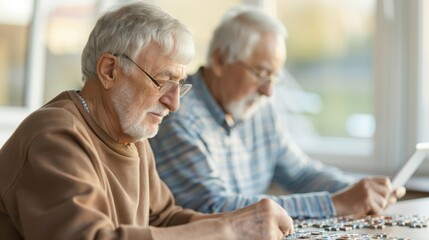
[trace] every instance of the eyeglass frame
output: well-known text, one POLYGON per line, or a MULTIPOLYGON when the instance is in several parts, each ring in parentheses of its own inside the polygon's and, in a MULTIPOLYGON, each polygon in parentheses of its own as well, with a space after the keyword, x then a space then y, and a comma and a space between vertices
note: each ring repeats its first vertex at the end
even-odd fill
POLYGON ((158 91, 162 91, 161 90, 164 85, 160 82, 172 82, 176 84, 178 84, 179 90, 179 97, 182 97, 187 94, 192 87, 192 84, 188 83, 186 83, 186 79, 182 79, 177 82, 176 81, 168 80, 157 80, 141 67, 133 60, 127 55, 125 54, 112 54, 117 57, 122 57, 130 61, 142 71, 155 85, 158 91))
POLYGON ((263 76, 254 68, 248 64, 242 61, 239 61, 237 62, 247 70, 253 74, 253 75, 257 80, 260 86, 265 85, 265 84, 274 82, 277 78, 277 76, 276 75, 272 76, 263 76))

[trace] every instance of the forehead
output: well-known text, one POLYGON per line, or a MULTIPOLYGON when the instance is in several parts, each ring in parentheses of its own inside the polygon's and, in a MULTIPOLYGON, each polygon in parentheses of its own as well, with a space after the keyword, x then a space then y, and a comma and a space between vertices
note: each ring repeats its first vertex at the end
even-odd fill
POLYGON ((143 63, 145 68, 153 74, 172 77, 179 77, 184 75, 185 69, 187 62, 181 60, 173 57, 169 55, 162 54, 162 50, 156 45, 149 45, 146 49, 141 52, 137 57, 139 62, 143 63))
POLYGON ((285 43, 282 37, 281 37, 276 34, 268 33, 261 35, 260 42, 256 43, 252 53, 249 57, 249 60, 257 61, 261 61, 274 62, 278 64, 283 64, 286 58, 286 48, 285 43))

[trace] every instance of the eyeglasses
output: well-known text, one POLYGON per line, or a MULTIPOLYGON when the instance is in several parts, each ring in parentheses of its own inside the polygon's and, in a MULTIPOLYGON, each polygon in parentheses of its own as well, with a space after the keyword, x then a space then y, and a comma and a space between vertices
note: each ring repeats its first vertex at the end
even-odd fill
POLYGON ((266 75, 264 76, 259 73, 256 69, 242 61, 238 61, 243 67, 254 75, 256 79, 260 86, 273 82, 277 79, 277 76, 275 75, 266 75))
POLYGON ((128 56, 124 54, 120 54, 122 55, 114 55, 116 56, 125 58, 132 62, 135 66, 136 66, 154 83, 156 88, 161 92, 164 93, 168 92, 177 87, 179 88, 179 96, 182 97, 192 88, 192 84, 185 83, 187 79, 183 79, 177 82, 178 81, 168 80, 157 80, 153 77, 128 56))

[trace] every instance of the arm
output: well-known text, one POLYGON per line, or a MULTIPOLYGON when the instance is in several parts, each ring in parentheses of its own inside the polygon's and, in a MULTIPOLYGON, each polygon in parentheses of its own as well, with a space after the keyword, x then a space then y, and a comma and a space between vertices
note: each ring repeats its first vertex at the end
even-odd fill
POLYGON ((282 206, 287 210, 292 217, 323 217, 327 215, 333 215, 334 209, 329 193, 299 194, 287 196, 275 196, 259 194, 250 196, 237 193, 222 179, 221 174, 222 170, 218 168, 215 154, 208 148, 203 135, 208 130, 201 126, 195 126, 191 124, 184 124, 180 121, 173 121, 170 119, 165 119, 162 127, 156 137, 150 140, 157 162, 157 167, 161 176, 175 195, 177 203, 185 207, 208 213, 230 211, 244 207, 257 202, 265 198, 270 198, 282 206), (322 213, 315 210, 320 210, 319 203, 322 203, 322 213))
POLYGON ((271 123, 267 125, 273 126, 270 132, 274 135, 276 140, 273 142, 278 144, 275 148, 277 153, 276 158, 276 168, 274 180, 286 189, 287 191, 295 193, 313 192, 326 191, 332 193, 349 186, 355 180, 341 172, 338 168, 327 166, 305 154, 301 148, 293 142, 287 131, 282 125, 284 120, 276 113, 274 104, 269 106, 271 106, 265 114, 272 117, 268 118, 271 123))
MULTIPOLYGON (((279 159, 279 166, 277 167, 276 176, 277 181, 287 189, 291 189, 295 192, 327 191, 331 193, 332 203, 331 204, 335 210, 336 215, 349 215, 353 214, 360 215, 364 215, 370 213, 379 213, 389 205, 394 203, 397 199, 405 195, 405 190, 401 188, 392 193, 391 184, 389 178, 385 177, 372 177, 363 179, 352 185, 355 180, 350 177, 346 176, 338 169, 325 166, 321 163, 310 159, 299 147, 287 140, 287 138, 278 134, 283 140, 277 141, 283 143, 283 149, 288 150, 281 153, 279 159), (287 161, 282 160, 280 159, 287 159, 287 161)), ((283 133, 278 126, 279 133, 283 133)))
POLYGON ((288 141, 280 147, 281 151, 277 162, 275 176, 275 181, 282 185, 287 190, 295 193, 323 191, 334 192, 350 185, 354 181, 351 177, 346 175, 336 168, 326 166, 317 160, 311 159, 294 143, 288 141))
POLYGON ((271 200, 265 199, 257 203, 242 209, 232 212, 221 214, 200 215, 193 218, 192 223, 185 225, 171 228, 161 229, 155 229, 152 231, 154 238, 158 239, 201 239, 202 235, 206 239, 279 239, 283 239, 283 237, 294 232, 292 219, 287 214, 285 210, 271 200))
MULTIPOLYGON (((80 127, 75 125, 71 128, 63 127, 67 123, 62 121, 62 125, 54 124, 53 129, 43 129, 31 139, 29 143, 25 141, 13 143, 21 146, 18 150, 25 160, 16 177, 2 197, 14 223, 24 239, 169 239, 241 239, 243 235, 248 239, 281 239, 284 235, 292 232, 293 226, 290 218, 285 211, 273 202, 266 200, 245 209, 222 215, 213 216, 193 214, 190 223, 172 227, 150 227, 144 223, 140 225, 127 225, 112 221, 120 210, 110 209, 108 201, 108 194, 105 189, 107 182, 101 177, 103 165, 95 163, 92 159, 98 153, 90 148, 90 138, 80 127), (29 151, 20 151, 21 148, 29 151)), ((17 155, 15 151, 2 150, 3 157, 17 155)))
MULTIPOLYGON (((312 214, 320 212, 320 217, 337 215, 341 216, 354 214, 356 215, 377 214, 391 204, 395 203, 397 200, 405 195, 405 188, 400 188, 392 193, 391 183, 388 177, 373 177, 365 178, 352 185, 353 179, 346 176, 337 169, 325 166, 319 162, 309 159, 295 144, 291 143, 287 146, 288 151, 284 155, 288 161, 280 161, 279 167, 277 167, 276 176, 277 181, 287 189, 292 189, 298 192, 311 191, 326 191, 332 193, 330 197, 325 193, 325 203, 321 202, 322 199, 313 199, 315 203, 308 206, 314 210, 308 211, 312 214), (330 211, 319 211, 317 205, 324 206, 331 205, 330 211)), ((295 201, 301 205, 303 201, 295 201)), ((304 203, 308 203, 308 198, 304 203)), ((292 216, 294 212, 289 212, 292 216)), ((294 202, 289 204, 296 204, 294 202)))
POLYGON ((55 111, 50 114, 46 109, 44 114, 35 113, 29 120, 25 121, 0 152, 0 164, 4 167, 0 179, 3 184, 0 189, 1 199, 0 216, 7 211, 7 217, 22 237, 26 239, 152 239, 151 232, 152 228, 148 227, 149 220, 153 221, 156 226, 166 226, 183 223, 190 220, 185 216, 191 216, 193 212, 185 211, 178 207, 174 207, 174 200, 167 198, 157 198, 158 206, 157 211, 152 211, 148 198, 135 196, 135 192, 127 192, 133 187, 138 193, 140 188, 151 188, 147 172, 137 168, 146 164, 140 164, 136 152, 133 161, 128 161, 130 169, 121 169, 137 177, 129 178, 131 182, 121 182, 124 188, 116 187, 120 192, 116 194, 111 186, 120 184, 110 170, 106 171, 107 160, 116 161, 117 152, 113 150, 109 152, 98 144, 98 149, 94 145, 98 138, 91 135, 80 121, 66 112, 55 111), (153 214, 156 218, 148 218, 148 214, 153 214))
POLYGON ((14 191, 10 193, 9 197, 16 197, 18 209, 22 218, 22 226, 23 237, 27 239, 158 239, 184 239, 188 240, 199 239, 253 239, 282 239, 284 235, 294 232, 292 222, 285 211, 272 202, 266 200, 253 206, 234 212, 222 215, 194 215, 191 223, 173 227, 163 228, 125 225, 115 226, 108 215, 108 211, 104 191, 100 188, 101 182, 97 177, 97 172, 89 161, 85 161, 85 153, 80 150, 77 138, 68 137, 55 138, 51 133, 37 138, 30 148, 29 155, 32 156, 23 167, 20 177, 14 191), (26 175, 30 179, 24 179, 26 175))

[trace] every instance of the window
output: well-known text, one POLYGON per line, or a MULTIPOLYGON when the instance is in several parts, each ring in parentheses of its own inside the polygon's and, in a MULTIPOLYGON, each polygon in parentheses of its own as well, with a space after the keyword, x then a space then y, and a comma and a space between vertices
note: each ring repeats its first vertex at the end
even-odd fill
POLYGON ((378 35, 377 26, 379 19, 379 7, 376 0, 353 1, 349 0, 290 0, 286 1, 277 1, 277 13, 278 17, 288 29, 289 35, 286 42, 288 54, 288 58, 285 66, 286 76, 278 85, 275 94, 276 102, 285 103, 278 106, 278 111, 294 140, 308 153, 313 157, 332 165, 336 165, 346 170, 361 171, 374 170, 379 163, 372 160, 376 157, 375 147, 377 124, 376 102, 375 93, 377 85, 375 65, 378 57, 374 50, 376 48, 378 35))
POLYGON ((286 91, 282 95, 290 98, 279 102, 286 102, 283 106, 284 118, 297 142, 311 155, 325 162, 348 170, 391 174, 405 161, 412 152, 416 143, 421 140, 420 134, 426 126, 422 123, 428 121, 420 117, 423 96, 428 95, 422 92, 423 78, 422 55, 422 6, 424 1, 407 1, 387 0, 383 1, 367 0, 362 1, 324 0, 290 0, 277 2, 277 14, 289 30, 288 49, 288 61, 286 65, 286 81, 281 82, 278 91, 286 91))
POLYGON ((309 123, 301 128, 291 128, 300 131, 300 135, 305 134, 329 137, 352 138, 363 138, 372 139, 374 132, 373 101, 373 56, 372 52, 374 41, 375 15, 375 0, 352 1, 354 0, 333 0, 325 1, 319 0, 290 0, 278 2, 278 15, 288 29, 289 35, 287 42, 288 56, 286 67, 293 79, 288 80, 297 82, 307 94, 300 96, 309 98, 303 105, 295 108, 294 114, 305 115, 298 120, 308 119, 309 123), (304 128, 309 125, 313 128, 304 128))
POLYGON ((0 85, 0 106, 10 106, 8 107, 24 106, 25 91, 24 76, 26 66, 27 42, 29 31, 29 27, 33 8, 31 0, 21 0, 17 1, 5 0, 0 0, 0 85))
POLYGON ((85 1, 61 1, 50 8, 46 23, 45 61, 45 72, 43 102, 46 102, 65 90, 76 89, 80 89, 82 85, 81 76, 81 53, 85 45, 91 30, 95 23, 99 10, 95 0, 87 0, 85 1))
POLYGON ((27 80, 28 76, 28 61, 27 57, 29 53, 27 46, 29 37, 33 7, 33 1, 29 0, 0 0, 0 147, 13 130, 24 117, 27 113, 23 109, 28 101, 28 97, 25 90, 29 88, 27 80))

